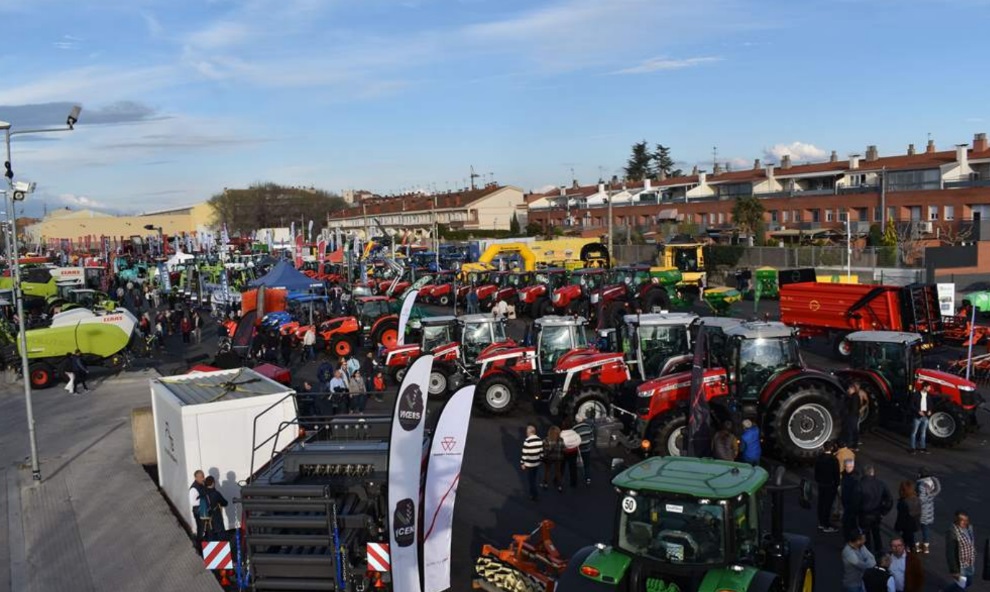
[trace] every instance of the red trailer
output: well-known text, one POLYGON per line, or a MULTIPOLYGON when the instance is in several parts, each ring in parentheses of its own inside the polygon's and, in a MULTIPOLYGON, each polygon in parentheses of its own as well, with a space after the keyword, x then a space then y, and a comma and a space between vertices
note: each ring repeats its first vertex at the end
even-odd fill
POLYGON ((873 330, 912 332, 924 335, 929 345, 937 343, 942 335, 942 320, 935 286, 930 284, 913 284, 905 287, 893 286, 812 282, 783 284, 780 288, 780 321, 798 329, 800 337, 822 336, 831 340, 837 357, 844 358, 851 352, 845 337, 850 332, 873 330))

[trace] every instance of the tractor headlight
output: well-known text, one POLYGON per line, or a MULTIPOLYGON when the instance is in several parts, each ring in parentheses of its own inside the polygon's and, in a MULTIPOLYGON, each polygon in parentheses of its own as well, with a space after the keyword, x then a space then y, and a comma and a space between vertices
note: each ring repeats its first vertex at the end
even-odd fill
POLYGON ((968 385, 961 385, 957 388, 961 391, 971 392, 977 390, 973 387, 968 385))
POLYGON ((590 295, 590 302, 593 304, 597 304, 599 300, 599 295, 600 294, 594 293, 590 295))

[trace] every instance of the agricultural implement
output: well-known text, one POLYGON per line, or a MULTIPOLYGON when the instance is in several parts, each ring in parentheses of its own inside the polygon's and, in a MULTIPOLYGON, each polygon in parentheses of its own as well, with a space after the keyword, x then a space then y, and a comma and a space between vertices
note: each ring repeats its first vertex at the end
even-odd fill
POLYGON ((475 571, 478 577, 475 581, 475 589, 515 592, 555 592, 557 580, 567 567, 567 561, 561 555, 551 537, 551 532, 555 525, 551 520, 543 520, 533 531, 527 534, 513 535, 513 542, 509 548, 501 549, 485 544, 475 566, 475 571))

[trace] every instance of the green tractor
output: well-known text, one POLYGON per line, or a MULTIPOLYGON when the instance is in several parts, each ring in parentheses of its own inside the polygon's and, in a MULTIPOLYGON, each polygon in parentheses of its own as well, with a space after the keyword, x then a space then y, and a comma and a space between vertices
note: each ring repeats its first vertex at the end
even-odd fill
MULTIPOLYGON (((715 460, 673 456, 649 458, 621 472, 612 481, 619 499, 615 533, 610 545, 598 544, 578 551, 570 560, 554 592, 815 592, 815 561, 810 538, 783 532, 783 492, 797 487, 782 485, 784 469, 780 467, 770 485, 767 470, 746 464, 715 460), (768 530, 760 516, 770 494, 771 525, 768 530)), ((808 485, 801 483, 801 506, 810 507, 808 485)))
POLYGON ((75 282, 58 282, 56 287, 57 291, 56 295, 46 298, 46 304, 50 315, 76 308, 83 308, 92 310, 109 312, 115 310, 116 304, 106 293, 91 289, 79 287, 81 283, 75 282))

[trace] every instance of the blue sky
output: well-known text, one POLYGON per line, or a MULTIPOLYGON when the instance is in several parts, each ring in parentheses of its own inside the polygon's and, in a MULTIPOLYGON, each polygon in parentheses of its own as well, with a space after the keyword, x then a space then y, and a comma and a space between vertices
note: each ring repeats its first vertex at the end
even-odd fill
POLYGON ((13 162, 19 179, 38 181, 37 204, 140 211, 198 202, 223 189, 265 180, 329 189, 363 188, 385 193, 420 187, 454 188, 463 185, 472 164, 479 173, 529 189, 570 182, 571 170, 583 184, 619 172, 633 142, 642 139, 668 144, 684 167, 712 161, 712 148, 737 167, 789 151, 797 161, 862 151, 876 143, 882 153, 903 152, 909 142, 922 146, 930 132, 941 148, 971 140, 973 132, 990 129, 985 24, 990 18, 989 0, 315 0, 0 0, 5 35, 0 51, 0 117, 18 129, 62 124, 72 102, 85 106, 76 132, 15 142, 13 162))

